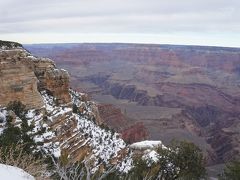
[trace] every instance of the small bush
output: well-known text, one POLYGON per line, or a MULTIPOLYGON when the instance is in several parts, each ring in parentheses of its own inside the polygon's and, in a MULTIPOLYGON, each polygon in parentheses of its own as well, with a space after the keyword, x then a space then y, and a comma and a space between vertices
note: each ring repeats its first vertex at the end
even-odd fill
POLYGON ((19 101, 13 101, 9 103, 7 107, 7 110, 12 110, 18 117, 22 119, 23 118, 25 118, 25 114, 27 113, 26 108, 26 106, 19 101))
POLYGON ((79 110, 76 104, 73 104, 72 108, 73 112, 74 113, 78 114, 79 112, 79 110))

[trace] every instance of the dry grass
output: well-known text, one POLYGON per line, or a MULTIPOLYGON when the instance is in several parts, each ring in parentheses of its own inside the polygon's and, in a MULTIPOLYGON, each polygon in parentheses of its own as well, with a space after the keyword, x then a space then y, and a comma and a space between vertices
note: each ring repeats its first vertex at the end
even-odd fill
POLYGON ((21 144, 19 144, 15 146, 12 146, 8 149, 7 150, 1 147, 0 148, 0 163, 8 165, 17 167, 22 169, 33 176, 37 179, 46 179, 44 176, 44 175, 47 171, 47 169, 46 165, 43 161, 42 159, 39 159, 35 157, 31 154, 26 154, 23 149, 23 145, 21 144))

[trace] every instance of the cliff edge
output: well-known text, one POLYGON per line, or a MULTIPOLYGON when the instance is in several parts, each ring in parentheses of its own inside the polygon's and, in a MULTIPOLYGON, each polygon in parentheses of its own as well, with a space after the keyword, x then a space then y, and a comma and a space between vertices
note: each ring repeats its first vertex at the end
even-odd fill
POLYGON ((0 103, 1 105, 5 106, 11 101, 20 101, 28 107, 35 108, 41 108, 44 104, 43 99, 38 91, 46 90, 50 94, 54 96, 59 104, 67 103, 72 102, 69 93, 69 77, 68 73, 64 70, 55 68, 57 67, 52 60, 45 58, 40 58, 32 56, 29 52, 24 49, 20 44, 6 41, 0 41, 0 103))

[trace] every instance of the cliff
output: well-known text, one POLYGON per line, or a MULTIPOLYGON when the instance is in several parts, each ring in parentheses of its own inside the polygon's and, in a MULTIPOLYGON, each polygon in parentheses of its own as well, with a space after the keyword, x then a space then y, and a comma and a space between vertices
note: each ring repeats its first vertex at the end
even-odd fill
MULTIPOLYGON (((68 103, 71 101, 70 96, 68 92, 69 86, 69 76, 66 71, 57 69, 55 65, 52 60, 44 58, 40 58, 34 57, 24 49, 20 46, 10 46, 2 45, 0 48, 0 104, 5 106, 11 101, 17 100, 20 101, 28 107, 36 108, 40 108, 44 105, 43 100, 40 95, 39 91, 46 90, 50 94, 54 96, 59 103, 68 103)), ((2 42, 2 44, 7 44, 7 42, 2 42)))
MULTIPOLYGON (((57 69, 53 61, 49 59, 34 57, 20 45, 16 43, 0 41, 0 95, 0 133, 4 129, 7 117, 10 116, 13 118, 13 124, 17 126, 22 123, 22 119, 5 107, 12 101, 19 101, 27 107, 27 112, 24 116, 28 123, 34 126, 33 131, 27 133, 33 136, 34 141, 39 144, 38 147, 47 153, 52 153, 55 157, 59 157, 64 150, 69 156, 69 160, 73 162, 80 161, 88 159, 93 172, 109 163, 116 164, 121 168, 123 160, 128 156, 129 150, 124 141, 120 138, 120 134, 114 132, 108 129, 104 129, 99 126, 102 122, 99 116, 97 106, 94 102, 88 101, 85 94, 79 93, 74 91, 69 88, 69 76, 67 71, 61 69, 57 69)), ((125 167, 122 169, 129 169, 125 167)))
POLYGON ((29 107, 41 108, 43 106, 43 102, 39 92, 38 91, 38 80, 32 69, 26 65, 21 61, 29 61, 27 57, 27 53, 22 49, 18 49, 6 50, 0 49, 0 89, 1 87, 0 96, 0 104, 5 106, 11 101, 18 100, 25 104, 29 107))

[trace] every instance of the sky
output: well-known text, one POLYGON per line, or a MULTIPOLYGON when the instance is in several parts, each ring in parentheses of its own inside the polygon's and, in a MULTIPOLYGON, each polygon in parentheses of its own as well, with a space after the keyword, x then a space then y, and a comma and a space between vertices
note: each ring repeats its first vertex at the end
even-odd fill
POLYGON ((15 41, 22 43, 55 43, 100 42, 115 42, 138 43, 171 44, 210 45, 219 46, 240 47, 240 0, 0 0, 0 39, 15 41))

